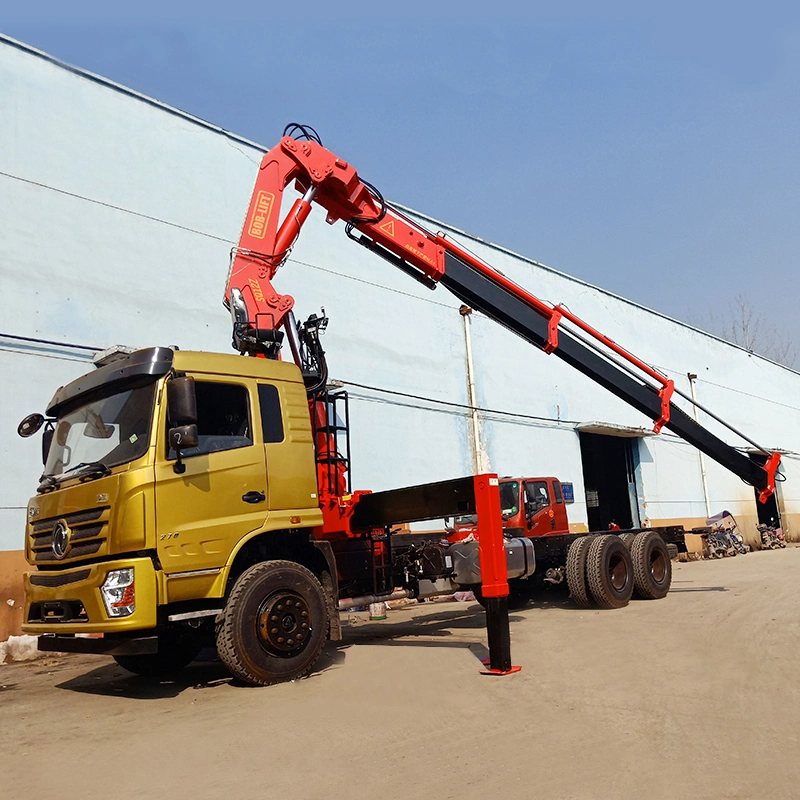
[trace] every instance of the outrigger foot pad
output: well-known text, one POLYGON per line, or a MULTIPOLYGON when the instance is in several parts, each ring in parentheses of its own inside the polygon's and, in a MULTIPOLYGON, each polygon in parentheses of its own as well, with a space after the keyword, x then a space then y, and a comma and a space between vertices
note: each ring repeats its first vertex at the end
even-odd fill
POLYGON ((522 667, 520 666, 511 666, 508 670, 498 669, 494 669, 490 667, 491 661, 488 657, 484 659, 480 659, 481 663, 488 669, 480 670, 480 674, 484 675, 503 676, 510 675, 521 671, 522 667))

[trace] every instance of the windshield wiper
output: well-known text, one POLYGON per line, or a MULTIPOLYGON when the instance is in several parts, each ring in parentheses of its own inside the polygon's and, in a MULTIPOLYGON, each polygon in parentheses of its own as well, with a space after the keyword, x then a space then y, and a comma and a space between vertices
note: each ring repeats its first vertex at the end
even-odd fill
POLYGON ((53 491, 59 487, 59 482, 52 476, 42 476, 39 486, 37 488, 37 493, 45 493, 53 491))
POLYGON ((55 490, 59 488, 64 480, 77 477, 82 482, 107 476, 112 474, 111 469, 102 462, 97 461, 93 462, 82 462, 70 468, 58 476, 49 475, 43 476, 37 489, 37 493, 47 493, 55 490))
POLYGON ((111 469, 99 460, 94 462, 82 462, 67 470, 59 476, 58 483, 69 477, 77 477, 82 481, 89 480, 106 476, 111 474, 111 469))

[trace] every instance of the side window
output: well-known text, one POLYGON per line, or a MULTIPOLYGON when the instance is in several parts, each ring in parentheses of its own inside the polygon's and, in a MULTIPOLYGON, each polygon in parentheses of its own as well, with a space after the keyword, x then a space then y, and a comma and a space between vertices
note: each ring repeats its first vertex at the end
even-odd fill
POLYGON ((553 489, 555 500, 557 504, 562 504, 563 501, 562 496, 560 482, 555 480, 553 484, 553 489))
POLYGON ((279 394, 276 386, 269 384, 258 384, 258 391, 264 443, 282 442, 284 438, 284 432, 280 404, 279 394))
MULTIPOLYGON (((182 451, 182 457, 187 457, 249 446, 253 444, 252 429, 250 420, 248 394, 246 387, 239 385, 196 381, 195 385, 197 402, 198 428, 198 447, 182 451)), ((175 451, 170 450, 167 458, 175 458, 175 451)))
POLYGON ((526 498, 527 502, 533 505, 536 511, 549 505, 549 495, 546 482, 542 481, 534 481, 525 483, 526 498))

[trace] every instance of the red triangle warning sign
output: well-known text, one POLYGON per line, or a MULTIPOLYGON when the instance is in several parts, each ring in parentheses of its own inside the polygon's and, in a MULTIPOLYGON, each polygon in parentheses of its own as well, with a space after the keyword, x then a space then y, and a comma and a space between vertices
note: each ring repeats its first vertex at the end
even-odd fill
POLYGON ((394 220, 391 220, 378 227, 380 228, 378 229, 384 232, 393 237, 395 236, 395 231, 394 220))

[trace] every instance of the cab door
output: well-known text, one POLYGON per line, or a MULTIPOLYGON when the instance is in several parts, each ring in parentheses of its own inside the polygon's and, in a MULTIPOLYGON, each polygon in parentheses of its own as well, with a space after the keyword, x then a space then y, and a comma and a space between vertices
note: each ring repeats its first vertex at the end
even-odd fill
POLYGON ((530 480, 525 482, 525 504, 527 535, 533 537, 555 533, 555 521, 550 499, 548 484, 546 480, 530 480))
POLYGON ((256 425, 258 404, 254 383, 197 378, 195 382, 198 422, 198 447, 180 453, 186 471, 175 473, 176 454, 168 450, 166 410, 162 412, 161 433, 157 451, 156 478, 156 533, 158 554, 167 575, 200 571, 213 572, 224 565, 234 545, 246 534, 263 526, 268 515, 269 498, 265 457, 260 424, 256 425))

